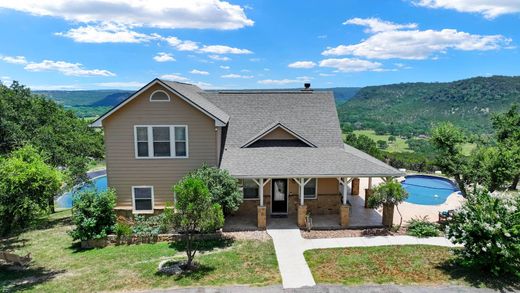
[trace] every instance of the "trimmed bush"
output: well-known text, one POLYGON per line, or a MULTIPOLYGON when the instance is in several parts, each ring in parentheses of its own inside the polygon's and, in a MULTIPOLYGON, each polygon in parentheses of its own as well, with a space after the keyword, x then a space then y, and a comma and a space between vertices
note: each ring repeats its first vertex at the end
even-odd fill
POLYGON ((105 238, 113 230, 116 219, 114 209, 116 202, 115 190, 109 189, 108 190, 100 193, 93 191, 86 191, 74 196, 73 200, 72 215, 73 224, 76 226, 74 230, 69 233, 74 240, 80 240, 84 241, 105 238))
POLYGON ((210 167, 204 164, 202 167, 189 174, 190 177, 201 179, 207 187, 211 195, 213 203, 217 203, 222 207, 224 214, 229 214, 235 212, 239 207, 243 200, 243 197, 237 179, 233 177, 225 170, 214 167, 210 167))
POLYGON ((412 219, 408 222, 407 231, 408 235, 422 238, 425 237, 434 237, 439 236, 440 233, 438 225, 427 220, 427 216, 423 218, 412 219))
POLYGON ((520 277, 520 195, 516 193, 495 193, 491 194, 484 190, 478 190, 468 195, 467 200, 460 210, 456 212, 447 227, 447 236, 455 243, 464 245, 464 249, 455 250, 462 265, 472 266, 493 273, 496 277, 505 274, 512 274, 520 277))

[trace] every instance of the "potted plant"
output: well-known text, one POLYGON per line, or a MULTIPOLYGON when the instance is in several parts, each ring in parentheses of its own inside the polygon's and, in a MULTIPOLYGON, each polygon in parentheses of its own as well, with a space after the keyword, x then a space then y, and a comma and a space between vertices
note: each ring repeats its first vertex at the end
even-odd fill
POLYGON ((400 218, 400 222, 397 228, 398 230, 402 224, 402 215, 399 210, 398 205, 408 198, 408 194, 399 182, 393 179, 388 179, 385 183, 381 184, 374 188, 372 193, 368 200, 368 206, 371 208, 378 208, 383 207, 383 225, 391 228, 393 224, 394 206, 399 214, 400 218))

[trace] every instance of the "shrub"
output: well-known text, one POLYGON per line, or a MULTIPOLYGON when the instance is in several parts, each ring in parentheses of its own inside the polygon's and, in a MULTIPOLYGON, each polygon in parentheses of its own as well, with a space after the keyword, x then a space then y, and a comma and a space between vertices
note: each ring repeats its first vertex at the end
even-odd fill
POLYGON ((48 214, 53 203, 53 198, 58 192, 63 181, 62 176, 60 172, 44 162, 43 156, 34 148, 30 146, 25 146, 11 153, 10 156, 4 159, 0 157, 0 235, 6 235, 14 231, 26 228, 35 222, 40 216, 48 214))
POLYGON ((176 195, 176 211, 174 215, 174 225, 177 229, 185 234, 187 261, 186 268, 191 269, 193 259, 198 249, 193 244, 193 234, 200 233, 212 232, 224 225, 224 218, 221 206, 217 203, 212 203, 212 198, 207 187, 201 179, 190 177, 186 177, 173 187, 176 195))
POLYGON ((400 216, 399 228, 402 224, 402 215, 398 207, 398 205, 408 198, 408 194, 401 184, 395 180, 391 179, 386 182, 379 185, 374 188, 372 194, 368 199, 368 206, 371 208, 378 208, 382 206, 395 206, 400 216))
POLYGON ((127 237, 132 235, 132 228, 129 224, 120 222, 118 222, 114 227, 114 233, 115 233, 117 237, 123 237, 123 236, 127 237))
POLYGON ((161 230, 161 215, 156 216, 152 216, 146 217, 142 215, 137 215, 134 219, 134 224, 132 228, 133 232, 136 236, 146 238, 150 237, 154 237, 160 234, 161 230))
POLYGON ((233 177, 225 170, 214 167, 210 167, 204 164, 202 167, 189 174, 189 177, 199 178, 205 183, 212 197, 212 202, 220 204, 225 214, 229 214, 237 210, 242 202, 243 198, 237 179, 233 177))
POLYGON ((520 195, 516 194, 501 194, 495 193, 491 194, 484 190, 478 190, 468 195, 467 200, 460 210, 456 212, 447 227, 447 235, 454 243, 461 244, 465 247, 456 251, 459 261, 464 265, 477 267, 482 270, 491 271, 494 275, 499 276, 505 273, 510 273, 520 277, 520 195))
POLYGON ((412 219, 408 222, 407 233, 409 235, 419 237, 421 238, 426 237, 434 237, 439 236, 439 228, 437 224, 428 221, 426 216, 423 218, 412 219))
POLYGON ((89 240, 105 238, 113 229, 116 220, 116 216, 114 210, 116 199, 114 190, 108 189, 109 190, 99 193, 92 191, 86 191, 74 196, 73 200, 72 215, 72 220, 76 227, 70 234, 74 240, 89 240))

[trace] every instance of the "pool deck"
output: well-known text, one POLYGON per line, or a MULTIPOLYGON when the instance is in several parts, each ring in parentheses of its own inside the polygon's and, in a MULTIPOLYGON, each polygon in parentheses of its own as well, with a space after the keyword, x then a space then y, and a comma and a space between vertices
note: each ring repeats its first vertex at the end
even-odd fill
MULTIPOLYGON (((444 203, 439 205, 422 205, 405 202, 401 203, 398 207, 403 217, 403 224, 406 224, 406 222, 414 218, 420 218, 427 216, 429 221, 433 222, 437 222, 438 218, 438 212, 445 211, 459 208, 465 200, 464 197, 455 192, 455 193, 450 194, 444 203)), ((360 191, 363 190, 363 192, 360 192, 360 197, 364 198, 364 190, 368 185, 368 179, 364 178, 360 181, 361 187, 360 191)), ((395 209, 394 216, 394 224, 399 224, 399 215, 395 209)), ((373 187, 383 182, 380 178, 373 178, 373 187)), ((375 211, 380 214, 382 214, 382 208, 375 211)), ((405 178, 399 178, 399 181, 403 179, 405 178)))

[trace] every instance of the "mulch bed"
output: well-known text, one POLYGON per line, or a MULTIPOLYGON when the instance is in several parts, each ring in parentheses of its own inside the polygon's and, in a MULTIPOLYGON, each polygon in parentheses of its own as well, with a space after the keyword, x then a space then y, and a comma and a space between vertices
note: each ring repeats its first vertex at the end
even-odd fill
POLYGON ((390 231, 389 229, 383 228, 357 229, 331 230, 315 230, 307 231, 301 230, 301 234, 303 238, 307 239, 330 238, 358 237, 375 236, 387 236, 406 235, 406 229, 402 228, 398 231, 390 231))

